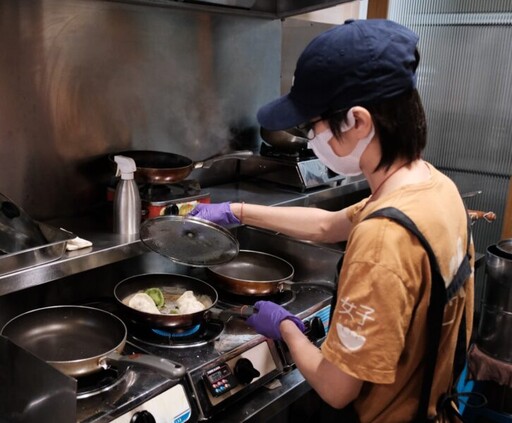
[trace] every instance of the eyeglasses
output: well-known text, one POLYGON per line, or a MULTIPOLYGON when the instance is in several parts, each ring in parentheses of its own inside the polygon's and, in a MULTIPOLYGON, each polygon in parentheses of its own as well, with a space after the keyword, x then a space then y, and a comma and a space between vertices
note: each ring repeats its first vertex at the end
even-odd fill
POLYGON ((296 129, 302 132, 302 133, 309 141, 315 138, 314 128, 316 124, 322 121, 330 118, 338 114, 345 113, 350 109, 341 109, 333 111, 327 112, 321 115, 320 114, 320 118, 310 121, 304 123, 296 126, 296 129))
POLYGON ((321 118, 311 121, 306 122, 302 124, 296 126, 296 130, 297 129, 304 134, 303 135, 309 140, 312 140, 315 136, 314 130, 315 125, 324 119, 322 116, 321 118))

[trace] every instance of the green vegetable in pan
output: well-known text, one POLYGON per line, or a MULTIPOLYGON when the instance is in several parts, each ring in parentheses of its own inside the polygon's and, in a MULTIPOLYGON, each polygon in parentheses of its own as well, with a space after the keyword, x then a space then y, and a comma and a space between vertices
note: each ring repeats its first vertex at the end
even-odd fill
POLYGON ((157 307, 160 308, 164 306, 165 305, 165 301, 164 296, 162 292, 159 288, 149 288, 144 291, 144 292, 151 297, 157 307))

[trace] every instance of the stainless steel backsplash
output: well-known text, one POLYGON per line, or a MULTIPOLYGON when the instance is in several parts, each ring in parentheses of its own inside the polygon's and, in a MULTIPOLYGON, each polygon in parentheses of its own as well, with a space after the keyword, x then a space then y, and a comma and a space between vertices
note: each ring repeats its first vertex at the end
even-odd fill
MULTIPOLYGON (((114 172, 105 158, 109 153, 129 149, 149 149, 182 154, 197 162, 214 154, 240 149, 257 149, 259 141, 256 119, 257 108, 280 94, 281 21, 177 9, 143 6, 92 0, 0 0, 0 191, 22 206, 33 217, 41 220, 86 213, 105 198, 105 185, 114 172)), ((233 178, 237 161, 226 161, 206 170, 195 170, 191 176, 206 184, 233 178)))

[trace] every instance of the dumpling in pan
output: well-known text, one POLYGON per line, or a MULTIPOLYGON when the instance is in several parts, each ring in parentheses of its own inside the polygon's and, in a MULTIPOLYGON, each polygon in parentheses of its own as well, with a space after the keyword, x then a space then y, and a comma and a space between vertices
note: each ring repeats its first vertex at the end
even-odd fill
POLYGON ((156 305, 154 301, 148 294, 144 293, 138 293, 133 295, 129 301, 128 306, 142 312, 157 314, 161 314, 156 305))
POLYGON ((193 291, 185 291, 176 301, 179 308, 179 314, 188 314, 204 310, 206 306, 198 300, 194 295, 193 291))

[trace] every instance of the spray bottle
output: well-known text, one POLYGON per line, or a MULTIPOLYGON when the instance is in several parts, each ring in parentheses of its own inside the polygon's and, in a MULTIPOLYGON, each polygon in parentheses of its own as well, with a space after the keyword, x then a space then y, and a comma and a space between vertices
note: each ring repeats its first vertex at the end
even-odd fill
POLYGON ((125 156, 117 155, 113 158, 117 165, 116 176, 122 176, 117 185, 114 197, 114 208, 113 225, 115 233, 124 234, 138 234, 140 229, 141 211, 141 201, 138 187, 134 179, 134 173, 136 170, 136 165, 133 159, 125 156))

